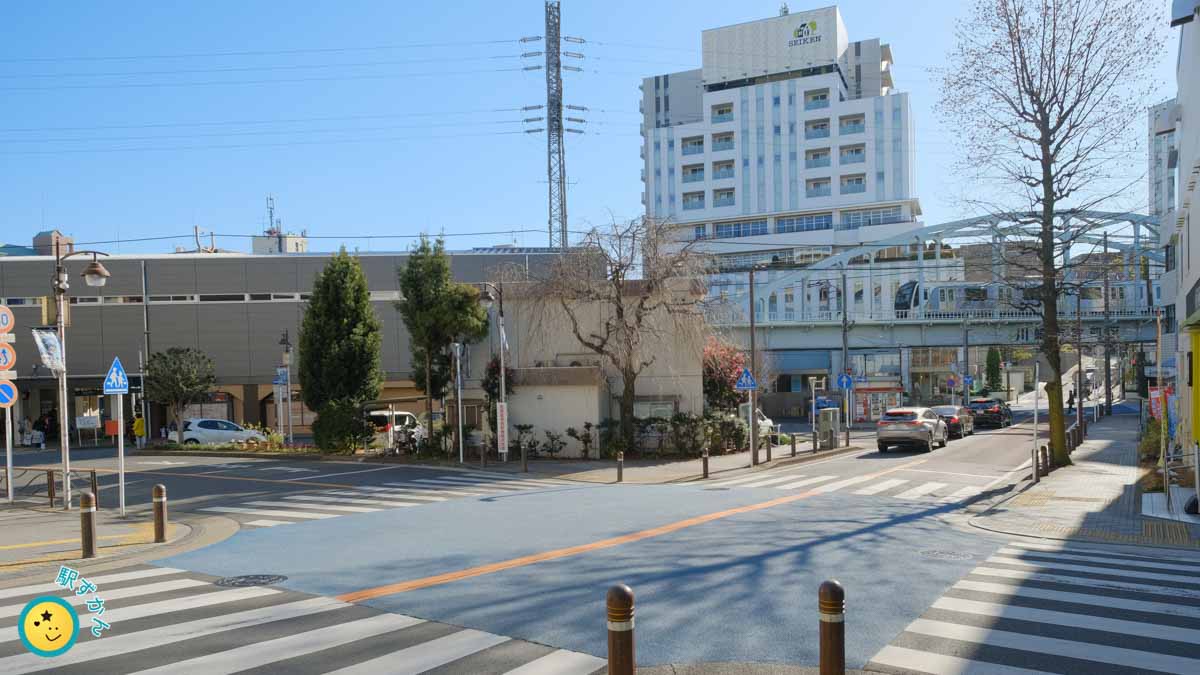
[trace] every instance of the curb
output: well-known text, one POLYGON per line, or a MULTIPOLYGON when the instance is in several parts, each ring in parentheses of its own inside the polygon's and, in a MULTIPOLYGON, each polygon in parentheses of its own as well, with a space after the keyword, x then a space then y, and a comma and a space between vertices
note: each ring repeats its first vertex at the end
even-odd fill
MULTIPOLYGON (((802 454, 798 451, 796 457, 785 457, 774 459, 769 462, 761 462, 756 466, 731 468, 718 471, 710 471, 710 480, 713 475, 748 469, 748 473, 754 473, 779 467, 805 463, 809 462, 864 451, 863 447, 851 445, 845 447, 818 453, 810 453, 802 454)), ((702 474, 695 474, 690 476, 664 481, 664 484, 703 481, 702 474)))

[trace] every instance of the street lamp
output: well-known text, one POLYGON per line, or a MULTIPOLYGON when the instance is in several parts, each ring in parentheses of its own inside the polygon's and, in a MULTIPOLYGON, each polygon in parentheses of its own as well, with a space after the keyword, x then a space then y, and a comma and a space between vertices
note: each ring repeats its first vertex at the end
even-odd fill
MULTIPOLYGON (((500 338, 499 365, 500 375, 499 400, 497 408, 497 442, 498 452, 502 455, 507 455, 507 421, 505 351, 507 347, 507 341, 504 325, 503 293, 501 287, 489 282, 481 282, 483 289, 480 296, 480 301, 485 310, 490 310, 494 303, 497 307, 498 313, 498 327, 500 338), (501 425, 505 426, 502 431, 501 425)), ((527 455, 527 448, 521 443, 521 472, 528 472, 527 455)), ((481 456, 481 466, 485 463, 485 451, 481 456)))
POLYGON ((108 253, 86 250, 74 251, 65 255, 61 254, 59 241, 55 241, 55 272, 51 284, 56 300, 57 311, 56 326, 63 367, 59 374, 59 422, 60 446, 63 480, 64 507, 69 510, 71 506, 71 496, 67 383, 66 365, 65 320, 66 295, 69 288, 69 278, 64 265, 64 261, 74 256, 91 255, 92 259, 85 268, 81 275, 86 285, 93 288, 100 288, 104 286, 111 275, 98 260, 98 256, 108 256, 108 253))
POLYGON ((286 378, 285 380, 286 392, 285 400, 287 408, 287 424, 286 428, 289 445, 294 443, 293 428, 292 403, 291 372, 290 367, 292 348, 289 331, 285 329, 278 344, 284 347, 283 358, 286 369, 286 378))

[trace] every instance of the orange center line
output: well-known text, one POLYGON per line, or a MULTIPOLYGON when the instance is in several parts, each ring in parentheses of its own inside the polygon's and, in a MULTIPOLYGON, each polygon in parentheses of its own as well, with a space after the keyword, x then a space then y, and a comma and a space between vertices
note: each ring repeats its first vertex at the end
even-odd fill
MULTIPOLYGON (((693 517, 645 530, 580 545, 557 549, 426 577, 349 592, 336 596, 338 600, 345 602, 357 602, 445 584, 543 562, 565 558, 661 536, 703 524, 802 500, 822 493, 818 487, 800 493, 693 517)), ((869 478, 875 478, 929 461, 925 459, 919 459, 892 468, 869 474, 869 478)))

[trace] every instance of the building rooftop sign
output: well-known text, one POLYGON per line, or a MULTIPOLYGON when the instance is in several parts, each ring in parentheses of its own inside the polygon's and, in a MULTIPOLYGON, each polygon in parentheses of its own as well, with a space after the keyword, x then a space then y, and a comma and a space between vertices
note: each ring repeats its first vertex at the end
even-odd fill
POLYGON ((704 31, 702 36, 703 52, 703 82, 708 85, 733 80, 738 80, 823 66, 835 63, 845 50, 848 43, 847 34, 838 9, 832 6, 805 12, 795 13, 704 31))

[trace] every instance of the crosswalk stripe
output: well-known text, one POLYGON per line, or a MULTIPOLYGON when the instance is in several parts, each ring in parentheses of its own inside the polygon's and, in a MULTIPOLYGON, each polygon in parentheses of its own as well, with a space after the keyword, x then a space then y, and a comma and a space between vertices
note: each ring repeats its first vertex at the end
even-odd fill
MULTIPOLYGON (((155 567, 145 569, 90 577, 85 577, 90 581, 98 585, 103 584, 108 584, 137 579, 183 573, 183 570, 167 567, 159 568, 155 567)), ((39 584, 0 589, 0 600, 4 598, 57 592, 64 588, 55 583, 39 584)))
POLYGON ((414 502, 435 502, 446 501, 448 497, 427 493, 419 493, 400 490, 392 488, 386 488, 372 489, 362 488, 354 491, 340 490, 328 490, 318 493, 324 495, 332 495, 373 500, 384 500, 414 502))
POLYGON ((1106 608, 1153 613, 1190 618, 1200 619, 1200 607, 1170 603, 1128 599, 1096 594, 1052 590, 1040 588, 1027 588, 1022 586, 969 580, 964 579, 956 583, 952 588, 961 590, 1013 597, 1021 597, 1040 600, 1089 605, 1106 608))
POLYGON ((36 672, 124 654, 130 652, 162 646, 226 631, 244 629, 264 623, 297 618, 347 607, 349 605, 330 598, 320 597, 174 624, 167 624, 132 633, 107 635, 102 639, 88 641, 75 645, 71 650, 50 660, 32 653, 25 653, 0 659, 0 673, 21 673, 36 672))
POLYGON ((743 476, 730 479, 725 479, 706 484, 712 486, 722 486, 733 485, 762 479, 762 473, 757 473, 749 476, 743 476))
POLYGON ((1165 561, 1182 563, 1194 566, 1200 565, 1200 557, 1177 557, 1156 549, 1152 555, 1113 552, 1064 543, 1054 544, 1047 544, 1028 542, 1010 542, 1007 547, 1047 553, 1060 553, 1066 555, 1082 554, 1087 555, 1100 555, 1108 558, 1119 559, 1144 559, 1150 557, 1158 561, 1165 561))
MULTIPOLYGON (((247 600, 280 593, 278 590, 265 587, 246 587, 207 593, 136 605, 106 608, 107 619, 126 617, 139 619, 154 616, 215 605, 247 600)), ((0 643, 19 639, 18 629, 15 625, 0 629, 0 643)), ((89 615, 80 614, 80 626, 90 626, 89 615)))
POLYGON ((812 491, 822 493, 832 492, 843 488, 852 486, 873 479, 875 476, 868 475, 864 476, 859 476, 835 482, 817 486, 812 491))
POLYGON ((1089 642, 1082 642, 975 626, 962 625, 927 619, 917 619, 906 628, 906 632, 997 647, 1035 652, 1070 658, 1125 666, 1130 668, 1171 672, 1200 672, 1200 660, 1089 642))
POLYGON ((835 479, 837 476, 816 476, 778 486, 774 489, 789 490, 804 486, 823 482, 835 479))
POLYGON ((270 664, 278 661, 305 655, 423 623, 421 619, 396 614, 382 614, 371 617, 244 646, 140 671, 136 675, 181 675, 193 673, 197 675, 231 674, 270 664))
POLYGON ((1052 571, 1068 571, 1126 577, 1137 580, 1171 581, 1178 582, 1194 582, 1194 577, 1190 578, 1184 575, 1158 573, 1136 570, 1125 570, 1074 564, 1066 562, 1028 561, 1012 556, 994 554, 984 562, 1037 568, 1052 571))
POLYGON ((256 527, 272 527, 280 525, 284 525, 295 524, 294 521, 283 521, 267 519, 256 519, 258 520, 250 521, 243 524, 256 527))
POLYGON ((605 660, 588 654, 560 649, 514 669, 508 671, 503 675, 588 675, 596 671, 605 665, 605 660))
MULTIPOLYGON (((423 503, 406 501, 388 500, 376 498, 356 498, 341 496, 299 495, 295 495, 284 498, 300 502, 315 502, 354 505, 370 505, 386 507, 392 507, 419 506, 423 503)), ((314 509, 318 506, 314 504, 314 509)))
POLYGON ((876 484, 855 491, 854 494, 859 495, 873 495, 910 482, 908 479, 888 479, 876 484))
POLYGON ((252 501, 243 503, 247 505, 258 506, 292 508, 301 507, 322 510, 338 511, 354 513, 367 513, 379 511, 381 509, 358 506, 349 506, 330 504, 298 504, 294 502, 286 501, 252 501))
POLYGON ((960 657, 922 651, 890 645, 882 650, 871 659, 870 664, 878 664, 914 672, 927 673, 934 675, 952 674, 957 675, 1039 675, 1043 672, 1016 667, 977 661, 960 657))
POLYGON ((1173 595, 1200 599, 1200 592, 1172 586, 1109 580, 1100 580, 1084 577, 1061 575, 1031 570, 1013 570, 1001 568, 993 568, 982 565, 971 571, 971 575, 994 577, 1009 579, 1047 582, 1091 588, 1097 587, 1114 590, 1122 590, 1173 595))
POLYGON ((935 482, 927 482, 896 495, 895 498, 909 500, 918 499, 945 486, 945 483, 935 482))
POLYGON ((555 485, 573 485, 576 484, 570 481, 549 478, 531 478, 511 477, 494 472, 474 471, 461 471, 456 473, 479 478, 485 478, 500 481, 536 483, 555 485))
MULTIPOLYGON (((210 582, 185 578, 137 586, 115 589, 103 592, 103 596, 106 601, 120 599, 201 586, 209 584, 210 582)), ((24 607, 25 603, 21 603, 0 607, 0 619, 19 615, 24 607)), ((89 598, 72 594, 63 598, 67 603, 74 605, 84 605, 89 598)))
POLYGON ((795 475, 786 475, 781 477, 774 477, 754 482, 744 484, 740 487, 748 488, 751 487, 763 487, 791 480, 795 478, 795 475))
POLYGON ((305 519, 319 519, 334 518, 338 515, 326 513, 317 513, 298 511, 287 511, 264 509, 256 509, 237 507, 206 507, 197 510, 208 512, 230 513, 239 514, 269 516, 305 519))
POLYGON ((1123 620, 1085 614, 1007 605, 966 599, 942 597, 933 604, 932 608, 992 617, 1072 626, 1074 628, 1113 632, 1125 635, 1137 635, 1153 639, 1172 640, 1195 644, 1200 643, 1200 630, 1123 620))
POLYGON ((1115 558, 1104 555, 1089 555, 1081 553, 1062 551, 1057 552, 1041 551, 1033 551, 1010 547, 1000 549, 997 553, 1009 556, 1018 557, 1023 554, 1043 557, 1060 558, 1066 558, 1064 562, 1095 562, 1143 567, 1149 569, 1174 570, 1194 574, 1200 565, 1200 561, 1196 564, 1189 565, 1154 562, 1124 558, 1115 558))
POLYGON ((510 640, 505 637, 470 629, 465 629, 449 635, 334 671, 326 675, 365 675, 379 673, 387 673, 391 675, 416 675, 510 640))
POLYGON ((507 479, 503 480, 490 479, 484 480, 478 477, 457 477, 443 476, 436 480, 448 481, 462 484, 495 487, 499 489, 527 489, 535 487, 544 487, 544 485, 538 483, 507 479))
MULTIPOLYGON (((490 487, 484 487, 478 483, 462 483, 437 479, 414 479, 413 482, 420 485, 437 486, 442 486, 452 488, 462 488, 472 492, 492 494, 506 492, 510 490, 490 487)), ((395 483, 390 483, 387 485, 398 485, 395 483)))
POLYGON ((983 490, 978 486, 966 486, 938 500, 942 503, 954 503, 974 496, 983 490))
POLYGON ((360 487, 359 489, 375 492, 391 493, 395 494, 402 493, 408 493, 438 495, 463 496, 477 496, 485 493, 476 491, 453 491, 445 487, 417 486, 413 486, 403 483, 385 483, 384 485, 389 487, 360 487))

